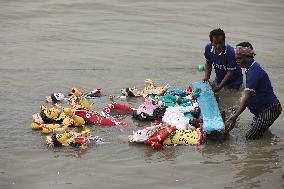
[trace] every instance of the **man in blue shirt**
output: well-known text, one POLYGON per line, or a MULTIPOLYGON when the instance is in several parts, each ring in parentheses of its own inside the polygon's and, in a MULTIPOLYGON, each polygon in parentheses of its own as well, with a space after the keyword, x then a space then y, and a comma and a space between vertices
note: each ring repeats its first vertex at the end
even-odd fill
POLYGON ((203 81, 209 81, 211 75, 212 69, 212 64, 215 70, 216 76, 215 80, 212 86, 213 88, 213 92, 217 92, 224 87, 231 89, 239 89, 243 82, 243 77, 241 69, 236 62, 234 49, 229 45, 225 43, 225 34, 223 30, 219 29, 215 29, 211 31, 209 36, 211 43, 207 44, 205 48, 204 56, 206 60, 205 71, 205 76, 203 81))
POLYGON ((246 68, 246 83, 245 94, 241 101, 240 105, 233 115, 229 118, 228 122, 229 124, 228 131, 233 128, 238 117, 245 109, 247 107, 254 116, 251 126, 250 130, 247 132, 246 137, 248 139, 257 139, 262 137, 264 133, 273 123, 277 119, 281 113, 282 109, 281 105, 274 92, 268 75, 258 62, 254 61, 254 53, 252 45, 248 42, 243 42, 238 44, 236 48, 236 61, 242 68, 246 68))

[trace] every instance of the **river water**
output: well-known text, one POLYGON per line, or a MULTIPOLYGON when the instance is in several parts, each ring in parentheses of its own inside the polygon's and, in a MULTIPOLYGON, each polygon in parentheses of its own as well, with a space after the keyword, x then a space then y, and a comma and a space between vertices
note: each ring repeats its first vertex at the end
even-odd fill
MULTIPOLYGON (((144 87, 144 79, 149 78, 155 80, 157 85, 169 84, 178 87, 185 87, 192 81, 198 81, 203 77, 203 73, 197 71, 198 65, 204 63, 203 54, 204 47, 208 40, 209 30, 220 27, 226 31, 226 41, 233 46, 241 41, 250 41, 255 48, 256 58, 268 72, 278 98, 284 105, 284 89, 283 85, 284 75, 283 53, 284 45, 284 0, 218 0, 214 1, 204 0, 199 1, 185 0, 158 0, 154 1, 144 0, 107 0, 103 1, 93 0, 0 0, 0 7, 0 130, 0 189, 17 188, 24 189, 39 188, 43 189, 76 188, 196 188, 284 188, 283 158, 284 130, 284 119, 282 114, 260 141, 246 141, 245 134, 253 117, 247 110, 241 115, 237 127, 230 134, 230 138, 223 142, 209 141, 200 146, 171 146, 159 151, 140 145, 129 145, 124 139, 135 130, 141 128, 141 124, 134 122, 129 117, 125 120, 130 123, 130 127, 94 127, 95 133, 110 142, 89 149, 85 152, 67 149, 47 149, 43 135, 30 129, 31 115, 39 111, 39 106, 44 103, 44 97, 53 92, 62 92, 66 94, 71 87, 76 87, 83 91, 89 92, 95 88, 102 88, 105 94, 119 95, 121 88, 135 85, 140 88, 144 87)), ((232 105, 238 104, 242 92, 232 93, 223 90, 220 95, 220 107, 226 110, 232 105)), ((121 102, 136 107, 142 102, 138 98, 121 102)), ((102 98, 97 104, 102 105, 108 101, 102 98)))

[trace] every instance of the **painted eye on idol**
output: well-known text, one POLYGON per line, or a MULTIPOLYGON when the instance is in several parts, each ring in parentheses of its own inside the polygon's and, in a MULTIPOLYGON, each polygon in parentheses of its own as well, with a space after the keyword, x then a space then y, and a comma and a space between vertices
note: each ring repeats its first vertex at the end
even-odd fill
POLYGON ((157 105, 159 103, 157 101, 153 101, 152 99, 152 105, 157 105))
POLYGON ((50 96, 54 96, 54 98, 58 101, 60 101, 64 99, 64 94, 60 93, 54 93, 50 96))

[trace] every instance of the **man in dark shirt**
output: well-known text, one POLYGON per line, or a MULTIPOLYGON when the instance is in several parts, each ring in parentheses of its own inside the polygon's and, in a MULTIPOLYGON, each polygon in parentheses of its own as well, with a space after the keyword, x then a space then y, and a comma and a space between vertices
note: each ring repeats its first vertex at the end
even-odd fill
POLYGON ((250 130, 247 132, 246 137, 248 139, 257 139, 262 137, 264 133, 273 123, 277 119, 281 113, 282 109, 281 105, 274 92, 268 75, 258 62, 254 58, 254 53, 252 45, 248 42, 243 42, 238 44, 236 48, 236 61, 241 67, 246 69, 246 83, 245 94, 241 101, 240 105, 234 114, 227 120, 228 126, 228 130, 230 130, 234 127, 237 117, 245 110, 246 106, 254 116, 251 126, 250 130))
POLYGON ((212 69, 212 64, 215 70, 216 76, 215 80, 213 84, 213 92, 217 92, 224 87, 231 89, 239 89, 243 83, 243 79, 242 70, 236 62, 234 49, 229 45, 225 43, 225 34, 223 30, 219 29, 215 29, 211 31, 209 36, 211 43, 207 44, 205 48, 204 56, 206 60, 205 71, 205 76, 203 81, 209 81, 211 75, 212 69))

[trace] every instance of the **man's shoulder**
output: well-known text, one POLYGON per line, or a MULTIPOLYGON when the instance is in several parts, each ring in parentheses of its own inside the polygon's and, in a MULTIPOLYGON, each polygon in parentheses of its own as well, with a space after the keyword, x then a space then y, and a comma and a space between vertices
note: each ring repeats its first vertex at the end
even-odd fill
POLYGON ((226 47, 226 54, 230 56, 235 56, 235 51, 233 47, 231 45, 227 44, 226 47))
POLYGON ((211 43, 207 43, 205 46, 205 52, 212 53, 213 51, 213 45, 211 43))
POLYGON ((265 74, 267 73, 265 71, 259 63, 256 62, 249 68, 248 73, 248 74, 257 75, 259 77, 260 77, 265 74))
POLYGON ((212 47, 213 46, 212 43, 206 43, 205 48, 212 47))
POLYGON ((251 67, 250 69, 257 71, 265 72, 262 66, 261 67, 261 63, 260 65, 259 63, 255 61, 255 62, 251 67))
POLYGON ((234 51, 234 49, 230 44, 226 44, 227 48, 227 50, 232 51, 234 51))

